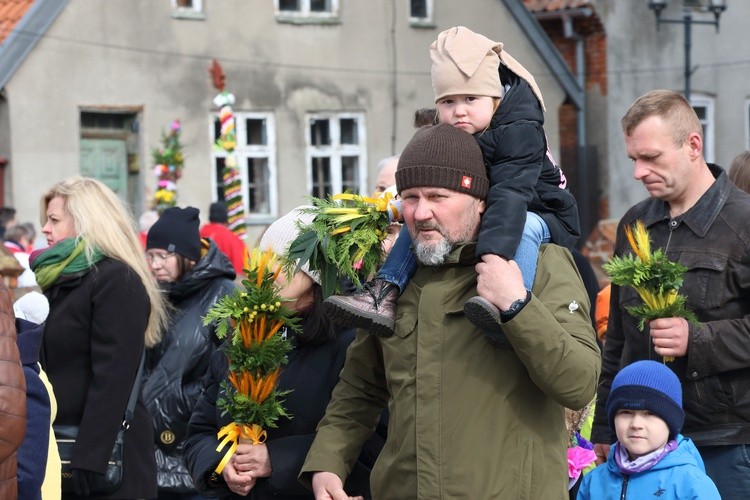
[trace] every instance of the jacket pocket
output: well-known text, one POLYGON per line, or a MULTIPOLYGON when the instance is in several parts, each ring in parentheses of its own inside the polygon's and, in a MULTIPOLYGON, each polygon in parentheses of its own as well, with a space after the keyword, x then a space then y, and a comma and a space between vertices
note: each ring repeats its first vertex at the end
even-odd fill
POLYGON ((411 313, 398 311, 397 314, 395 324, 395 335, 403 339, 404 339, 411 335, 415 330, 417 322, 417 315, 411 313))
POLYGON ((531 491, 533 463, 532 457, 534 456, 534 444, 531 440, 519 437, 518 446, 518 476, 517 493, 516 498, 519 500, 532 500, 531 491))
POLYGON ((719 307, 726 303, 729 299, 725 273, 727 266, 728 259, 727 255, 692 252, 684 252, 679 256, 679 261, 688 268, 685 278, 685 283, 680 292, 687 296, 687 303, 691 308, 707 310, 719 307))
POLYGON ((692 386, 690 389, 692 396, 684 401, 686 413, 697 415, 723 413, 735 406, 735 396, 730 381, 723 377, 715 376, 704 377, 687 384, 692 386))

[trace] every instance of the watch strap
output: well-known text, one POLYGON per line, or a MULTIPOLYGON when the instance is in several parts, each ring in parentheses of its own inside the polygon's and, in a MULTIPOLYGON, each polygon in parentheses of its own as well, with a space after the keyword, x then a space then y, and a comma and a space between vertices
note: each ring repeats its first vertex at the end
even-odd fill
POLYGON ((500 310, 501 321, 505 322, 509 321, 519 313, 531 299, 531 292, 527 290, 526 295, 523 299, 519 299, 513 302, 507 310, 500 310))

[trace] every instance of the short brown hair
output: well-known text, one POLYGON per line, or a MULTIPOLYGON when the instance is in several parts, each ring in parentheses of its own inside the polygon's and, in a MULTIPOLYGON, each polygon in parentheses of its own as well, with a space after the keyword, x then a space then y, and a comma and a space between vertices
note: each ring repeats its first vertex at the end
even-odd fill
POLYGON ((433 125, 437 123, 437 112, 436 108, 420 108, 414 111, 414 120, 413 124, 415 128, 419 128, 425 126, 433 125))
POLYGON ((739 188, 745 192, 750 193, 750 151, 744 151, 736 156, 732 161, 728 172, 730 180, 739 188))
POLYGON ((622 129, 626 136, 630 136, 635 128, 650 116, 658 116, 668 123, 671 129, 672 136, 676 145, 682 145, 691 133, 696 133, 703 137, 701 124, 691 104, 679 93, 667 90, 654 90, 638 98, 630 107, 621 121, 622 129))

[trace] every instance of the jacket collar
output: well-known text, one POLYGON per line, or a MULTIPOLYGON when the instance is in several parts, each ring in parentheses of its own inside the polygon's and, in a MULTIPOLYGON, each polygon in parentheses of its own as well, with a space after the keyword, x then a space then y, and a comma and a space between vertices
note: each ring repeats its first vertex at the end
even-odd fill
MULTIPOLYGON (((683 214, 674 218, 679 222, 684 222, 698 237, 704 237, 721 211, 728 198, 733 186, 726 173, 720 166, 713 164, 707 164, 716 180, 701 197, 696 204, 683 214)), ((670 217, 668 203, 654 198, 643 217, 644 224, 649 227, 661 221, 668 221, 670 217)))

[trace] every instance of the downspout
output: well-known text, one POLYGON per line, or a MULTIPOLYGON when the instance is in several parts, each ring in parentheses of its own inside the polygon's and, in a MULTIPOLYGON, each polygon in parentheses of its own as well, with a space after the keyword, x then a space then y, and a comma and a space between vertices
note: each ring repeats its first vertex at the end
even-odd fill
POLYGON ((583 36, 574 30, 572 16, 563 13, 562 18, 565 38, 575 40, 576 76, 577 82, 584 91, 584 96, 578 109, 577 116, 578 145, 581 150, 586 147, 586 110, 585 87, 585 76, 586 72, 585 65, 585 41, 583 36))
MULTIPOLYGON (((562 15, 564 38, 575 40, 576 76, 577 81, 583 92, 583 97, 577 112, 577 127, 579 166, 579 186, 585 186, 588 180, 588 156, 586 147, 587 145, 586 96, 585 77, 586 73, 585 62, 585 39, 581 34, 576 32, 573 26, 573 20, 570 15, 564 14, 562 15)), ((584 214, 591 219, 591 207, 589 205, 589 196, 583 195, 579 201, 580 207, 580 213, 584 214)), ((586 234, 581 236, 585 238, 586 234)), ((598 192, 598 186, 596 188, 598 192)))
MULTIPOLYGON (((579 172, 578 180, 580 187, 588 184, 588 161, 586 148, 587 142, 586 96, 585 79, 586 72, 585 61, 585 37, 574 30, 573 21, 576 17, 590 17, 594 12, 589 8, 581 8, 558 12, 540 12, 534 14, 537 19, 560 19, 563 24, 563 34, 565 39, 571 39, 575 41, 576 80, 582 92, 582 96, 577 111, 577 139, 579 172)), ((579 213, 590 217, 590 210, 588 196, 581 196, 582 199, 577 200, 579 205, 579 213)), ((586 234, 581 236, 585 238, 586 234)))

